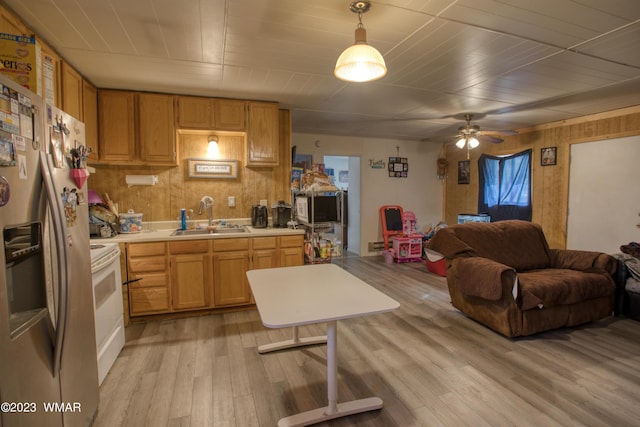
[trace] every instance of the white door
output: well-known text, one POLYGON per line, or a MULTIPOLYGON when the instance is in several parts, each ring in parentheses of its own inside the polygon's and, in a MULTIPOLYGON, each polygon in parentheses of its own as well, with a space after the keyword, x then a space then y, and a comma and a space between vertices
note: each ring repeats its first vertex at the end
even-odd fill
POLYGON ((640 180, 638 176, 638 159, 640 159, 640 136, 576 144, 571 145, 571 153, 567 231, 567 248, 599 251, 612 254, 619 253, 621 245, 640 240, 640 200, 640 180))

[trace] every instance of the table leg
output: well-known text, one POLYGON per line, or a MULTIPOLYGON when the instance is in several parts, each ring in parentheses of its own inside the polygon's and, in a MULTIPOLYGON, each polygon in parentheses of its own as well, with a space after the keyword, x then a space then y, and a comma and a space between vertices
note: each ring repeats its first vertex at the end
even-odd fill
POLYGON ((302 346, 318 344, 323 344, 327 342, 327 336, 306 337, 300 338, 299 335, 299 326, 292 326, 292 339, 279 342, 275 343, 266 344, 258 347, 258 352, 263 353, 302 346))
POLYGON ((380 409, 383 405, 383 401, 379 397, 374 397, 356 400, 343 403, 337 403, 338 398, 337 394, 337 321, 328 321, 327 326, 327 386, 328 406, 309 411, 283 418, 278 423, 278 427, 298 427, 305 426, 349 415, 380 409))

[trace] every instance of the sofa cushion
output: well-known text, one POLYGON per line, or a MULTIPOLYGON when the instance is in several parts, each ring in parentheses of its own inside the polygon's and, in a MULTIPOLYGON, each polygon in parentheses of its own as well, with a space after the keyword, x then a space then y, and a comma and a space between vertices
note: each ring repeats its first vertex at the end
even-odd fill
POLYGON ((522 310, 552 307, 558 305, 569 305, 596 298, 612 295, 615 291, 615 283, 605 272, 598 269, 593 269, 582 271, 567 269, 546 269, 542 270, 534 270, 517 274, 520 289, 518 302, 522 310))
POLYGON ((491 259, 511 267, 518 271, 547 268, 551 266, 551 260, 548 245, 540 225, 525 221, 510 220, 491 223, 474 223, 458 224, 439 230, 429 243, 430 248, 443 254, 446 258, 451 259, 461 256, 478 256, 491 259))

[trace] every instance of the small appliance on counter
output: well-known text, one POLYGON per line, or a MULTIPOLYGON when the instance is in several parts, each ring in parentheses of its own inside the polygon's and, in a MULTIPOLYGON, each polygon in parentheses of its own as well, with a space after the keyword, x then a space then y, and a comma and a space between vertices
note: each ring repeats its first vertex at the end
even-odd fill
POLYGON ((278 228, 288 228, 288 222, 291 221, 291 205, 285 203, 285 202, 281 200, 276 204, 272 205, 272 217, 273 227, 278 228))
POLYGON ((121 213, 119 216, 120 233, 137 233, 142 231, 142 213, 136 213, 131 209, 126 213, 121 213))
POLYGON ((251 223, 252 227, 257 228, 267 228, 268 224, 268 211, 266 206, 258 205, 253 205, 251 215, 251 223))

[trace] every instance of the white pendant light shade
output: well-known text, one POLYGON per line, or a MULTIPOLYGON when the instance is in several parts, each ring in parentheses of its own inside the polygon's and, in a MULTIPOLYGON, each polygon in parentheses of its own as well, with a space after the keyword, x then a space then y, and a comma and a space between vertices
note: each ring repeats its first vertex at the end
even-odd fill
POLYGON ((366 43, 366 30, 363 28, 356 28, 356 43, 347 48, 338 58, 334 72, 334 75, 339 79, 352 82, 364 82, 376 80, 386 75, 387 71, 386 65, 382 56, 376 49, 366 43))
POLYGON ((353 1, 350 6, 351 11, 358 14, 359 23, 355 31, 355 43, 344 50, 337 60, 333 75, 342 80, 352 82, 366 82, 379 79, 386 75, 387 71, 386 64, 380 52, 373 47, 367 44, 366 37, 366 31, 362 24, 362 14, 366 12, 370 9, 371 5, 369 1, 353 1))
POLYGON ((468 145, 468 149, 472 149, 478 147, 479 143, 478 139, 473 136, 462 136, 455 144, 459 149, 463 149, 466 145, 468 145))

